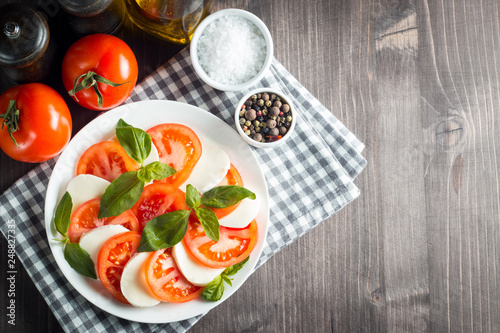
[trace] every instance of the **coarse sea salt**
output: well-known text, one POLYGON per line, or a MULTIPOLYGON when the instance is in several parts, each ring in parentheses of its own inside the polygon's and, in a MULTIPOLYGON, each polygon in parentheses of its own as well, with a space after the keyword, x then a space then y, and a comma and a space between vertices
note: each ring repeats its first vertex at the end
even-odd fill
POLYGON ((262 33, 255 24, 245 18, 234 15, 227 15, 219 18, 207 26, 204 30, 198 42, 197 52, 199 64, 210 78, 217 82, 222 84, 233 85, 244 83, 254 77, 262 68, 266 58, 267 52, 267 48, 265 39, 262 33))

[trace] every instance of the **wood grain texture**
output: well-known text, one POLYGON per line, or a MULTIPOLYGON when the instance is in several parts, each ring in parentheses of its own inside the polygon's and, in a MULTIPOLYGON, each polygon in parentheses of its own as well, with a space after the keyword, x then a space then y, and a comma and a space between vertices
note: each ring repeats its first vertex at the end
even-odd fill
MULTIPOLYGON (((348 1, 218 0, 215 9, 234 7, 249 10, 264 20, 273 35, 276 58, 333 113, 367 145, 364 154, 370 164, 354 183, 363 191, 360 197, 344 209, 274 256, 253 274, 235 294, 200 320, 189 332, 497 332, 500 326, 500 180, 499 145, 500 115, 500 5, 497 0, 352 0, 348 1)), ((58 332, 59 325, 26 275, 21 275, 23 299, 16 332, 58 332)), ((145 76, 165 60, 165 54, 177 49, 155 40, 131 26, 132 32, 125 35, 143 61, 142 72, 145 76)), ((2 188, 6 187, 26 171, 11 171, 12 163, 0 155, 2 188)), ((88 116, 77 112, 83 126, 88 116)), ((7 245, 2 238, 2 263, 7 245)), ((2 316, 0 331, 6 327, 2 316)))
POLYGON ((422 114, 426 122, 424 129, 429 132, 427 139, 432 148, 424 161, 429 169, 424 178, 427 205, 426 210, 428 229, 430 312, 430 328, 452 331, 497 331, 500 324, 499 311, 499 279, 497 269, 498 262, 499 216, 498 140, 495 135, 500 125, 497 118, 499 105, 498 72, 499 41, 498 36, 498 1, 481 1, 429 2, 419 2, 418 9, 422 14, 419 19, 419 50, 422 54, 419 63, 420 72, 426 72, 428 76, 420 75, 422 114), (459 188, 456 181, 457 172, 461 173, 459 188), (444 133, 445 140, 439 140, 444 133))

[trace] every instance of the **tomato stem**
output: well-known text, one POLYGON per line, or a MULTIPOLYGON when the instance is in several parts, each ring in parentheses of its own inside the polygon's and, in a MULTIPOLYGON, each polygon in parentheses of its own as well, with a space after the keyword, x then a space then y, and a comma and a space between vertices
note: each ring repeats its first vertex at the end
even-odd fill
POLYGON ((14 100, 10 100, 7 110, 5 113, 0 115, 0 118, 3 118, 2 125, 2 131, 5 125, 6 126, 7 126, 8 133, 11 138, 16 146, 16 147, 20 148, 17 142, 14 138, 12 133, 16 132, 19 128, 19 125, 20 111, 16 106, 16 101, 14 100))
POLYGON ((98 82, 115 87, 123 85, 128 83, 132 81, 129 81, 121 83, 116 83, 105 78, 99 75, 92 71, 90 71, 85 74, 83 74, 76 78, 74 82, 73 89, 67 92, 69 95, 74 97, 77 102, 78 100, 76 94, 80 91, 92 87, 97 96, 98 100, 98 107, 102 108, 103 101, 103 97, 98 87, 97 82, 98 82), (82 80, 78 82, 81 78, 82 80))

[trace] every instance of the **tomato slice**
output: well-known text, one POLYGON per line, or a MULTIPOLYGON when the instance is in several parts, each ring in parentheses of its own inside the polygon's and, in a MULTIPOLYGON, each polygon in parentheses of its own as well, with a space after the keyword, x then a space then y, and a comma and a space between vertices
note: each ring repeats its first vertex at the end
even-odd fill
POLYGON ((119 143, 108 141, 104 141, 93 145, 86 150, 79 159, 77 166, 77 174, 91 174, 100 177, 109 181, 112 181, 125 172, 138 170, 139 164, 129 157, 125 150, 121 147, 119 143))
POLYGON ((146 259, 145 268, 146 280, 153 294, 163 301, 173 303, 181 303, 189 301, 199 297, 204 287, 195 286, 186 280, 177 266, 173 257, 172 256, 172 248, 155 251, 146 259))
MULTIPOLYGON (((243 181, 237 169, 236 169, 232 163, 229 170, 224 178, 217 186, 230 185, 238 185, 243 187, 243 181)), ((239 202, 232 206, 225 208, 209 208, 214 211, 218 219, 220 219, 230 214, 239 206, 239 202)))
POLYGON ((231 162, 230 167, 226 175, 217 186, 230 185, 235 185, 244 186, 243 181, 240 174, 234 165, 231 162))
POLYGON ((156 182, 145 187, 141 196, 134 206, 131 209, 132 213, 136 216, 140 225, 141 229, 143 229, 149 220, 153 219, 155 217, 174 210, 183 209, 188 209, 190 208, 183 208, 182 201, 186 207, 184 199, 185 195, 183 191, 176 187, 162 182, 156 182))
POLYGON ((140 232, 140 225, 138 220, 135 215, 130 211, 132 210, 128 210, 123 213, 115 217, 110 218, 111 220, 108 224, 122 225, 124 227, 132 231, 140 232))
POLYGON ((110 238, 104 243, 99 252, 97 259, 97 269, 99 278, 105 287, 111 295, 121 302, 129 304, 121 290, 120 283, 123 270, 126 264, 136 252, 140 242, 141 235, 134 231, 128 231, 130 232, 121 233, 110 238))
POLYGON ((197 219, 190 219, 187 231, 183 241, 189 253, 200 263, 208 267, 216 268, 229 267, 242 261, 249 256, 258 241, 257 224, 254 219, 247 227, 239 229, 234 228, 220 227, 219 232, 219 241, 216 242, 207 237, 201 224, 197 219))
POLYGON ((176 173, 163 181, 175 186, 179 186, 184 183, 191 173, 194 167, 201 156, 202 150, 202 146, 200 140, 193 130, 183 125, 170 123, 157 125, 146 132, 151 135, 153 143, 158 150, 160 161, 174 168, 176 173))
POLYGON ((139 231, 139 223, 137 219, 129 210, 115 217, 111 217, 98 219, 98 214, 100 206, 100 198, 92 199, 84 203, 74 211, 70 218, 71 222, 68 232, 68 236, 71 242, 78 242, 82 234, 87 232, 93 229, 104 225, 113 224, 122 225, 126 228, 133 231, 139 231))

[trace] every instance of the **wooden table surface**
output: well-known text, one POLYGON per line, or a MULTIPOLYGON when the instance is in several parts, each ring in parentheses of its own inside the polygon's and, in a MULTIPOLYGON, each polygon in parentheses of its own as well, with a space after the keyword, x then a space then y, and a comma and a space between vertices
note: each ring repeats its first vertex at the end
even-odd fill
MULTIPOLYGON (((268 25, 275 42, 275 57, 334 114, 366 144, 367 167, 355 182, 362 194, 358 199, 270 259, 229 299, 201 319, 189 332, 494 332, 500 329, 500 8, 498 0, 349 0, 300 1, 296 0, 219 0, 214 9, 233 7, 245 9, 259 16, 268 25)), ((6 325, 5 304, 7 289, 4 269, 0 276, 2 310, 0 332, 59 332, 61 328, 28 276, 19 267, 16 327, 6 325)), ((136 28, 126 25, 119 35, 129 43, 138 56, 142 78, 181 49, 149 36, 136 28)), ((0 190, 4 190, 35 165, 14 162, 1 153, 0 190)), ((75 125, 74 133, 97 114, 77 108, 69 99, 75 125)), ((64 15, 57 13, 51 20, 51 28, 62 24, 64 15)), ((6 262, 6 242, 1 236, 3 268, 6 262)), ((54 35, 69 41, 68 31, 63 29, 54 35)), ((57 72, 49 82, 61 89, 57 72)))

